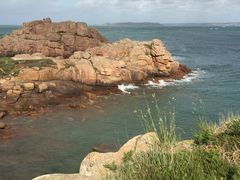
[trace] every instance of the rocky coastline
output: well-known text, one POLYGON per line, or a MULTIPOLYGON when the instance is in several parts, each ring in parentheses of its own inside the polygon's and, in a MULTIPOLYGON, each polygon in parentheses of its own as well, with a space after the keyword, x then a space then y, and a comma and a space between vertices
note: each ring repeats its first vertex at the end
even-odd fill
POLYGON ((174 60, 170 53, 165 47, 162 41, 158 39, 142 42, 125 39, 111 43, 94 29, 88 27, 85 23, 69 22, 54 23, 48 18, 43 20, 24 23, 22 29, 16 31, 11 34, 0 39, 0 118, 4 118, 7 114, 14 115, 19 115, 23 114, 32 115, 37 114, 56 107, 83 108, 92 103, 100 95, 105 95, 113 93, 122 93, 117 89, 117 85, 125 83, 143 84, 149 80, 155 79, 157 81, 161 79, 168 81, 176 79, 181 79, 186 75, 191 72, 191 69, 174 60), (10 64, 12 66, 8 69, 3 69, 10 64))

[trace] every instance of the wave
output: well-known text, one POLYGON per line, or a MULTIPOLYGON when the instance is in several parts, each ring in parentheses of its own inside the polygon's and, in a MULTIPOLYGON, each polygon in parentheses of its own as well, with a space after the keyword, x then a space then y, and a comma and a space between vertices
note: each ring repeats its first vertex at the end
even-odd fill
POLYGON ((171 84, 173 82, 167 82, 163 80, 160 80, 156 82, 153 78, 153 81, 148 81, 148 83, 144 85, 148 86, 161 88, 167 86, 171 84))
POLYGON ((118 89, 122 91, 124 93, 129 94, 132 93, 128 90, 134 90, 139 88, 139 87, 133 84, 120 84, 122 85, 118 85, 118 89))
MULTIPOLYGON (((167 86, 172 86, 184 84, 189 83, 191 83, 193 80, 202 78, 203 74, 206 72, 200 69, 196 69, 187 75, 182 78, 184 79, 178 80, 173 80, 169 81, 159 80, 156 81, 155 79, 149 80, 148 83, 144 84, 146 86, 150 88, 163 88, 167 86)), ((130 90, 131 91, 134 90, 139 89, 139 86, 137 86, 133 84, 120 84, 122 85, 118 85, 118 89, 122 91, 122 92, 127 94, 131 94, 130 90)))
POLYGON ((198 69, 189 74, 183 77, 183 79, 179 80, 166 81, 162 80, 158 80, 157 83, 153 78, 153 81, 148 81, 148 83, 144 85, 151 87, 156 88, 162 88, 168 86, 179 85, 185 83, 189 83, 196 79, 200 79, 201 78, 204 73, 205 75, 205 71, 198 69))

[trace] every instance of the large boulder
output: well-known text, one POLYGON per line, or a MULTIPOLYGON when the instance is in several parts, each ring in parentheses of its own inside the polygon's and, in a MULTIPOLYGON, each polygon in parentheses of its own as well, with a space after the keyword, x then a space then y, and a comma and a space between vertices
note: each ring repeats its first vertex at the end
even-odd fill
MULTIPOLYGON (((81 163, 80 168, 79 174, 53 174, 41 176, 34 179, 35 180, 54 180, 58 179, 60 180, 64 179, 81 180, 92 180, 111 179, 115 179, 112 171, 105 166, 109 165, 114 164, 118 166, 124 163, 123 159, 128 153, 133 155, 140 153, 145 153, 156 147, 156 143, 160 144, 156 133, 150 132, 143 135, 136 136, 131 139, 127 142, 116 152, 98 153, 100 152, 92 152, 87 155, 81 163)), ((193 148, 193 140, 186 140, 178 142, 172 147, 173 153, 183 151, 191 151, 193 148)))
POLYGON ((78 22, 74 22, 70 21, 57 23, 52 22, 50 18, 46 18, 46 19, 35 21, 28 23, 23 23, 22 29, 17 30, 8 36, 3 37, 0 41, 0 56, 13 56, 17 54, 26 54, 41 53, 46 56, 53 57, 59 56, 68 57, 72 55, 76 51, 83 51, 88 48, 95 47, 107 42, 106 38, 105 38, 99 33, 94 29, 88 27, 86 23, 78 22))

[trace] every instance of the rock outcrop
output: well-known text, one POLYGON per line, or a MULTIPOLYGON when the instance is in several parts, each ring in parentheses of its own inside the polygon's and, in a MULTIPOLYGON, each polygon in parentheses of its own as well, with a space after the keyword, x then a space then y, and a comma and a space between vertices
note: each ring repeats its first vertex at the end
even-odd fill
MULTIPOLYGON (((80 169, 79 174, 60 174, 46 175, 35 178, 34 180, 51 180, 58 179, 63 180, 61 179, 82 180, 97 180, 104 179, 104 177, 111 177, 111 175, 112 171, 107 168, 105 166, 113 163, 117 165, 121 165, 123 162, 123 157, 124 157, 126 153, 132 152, 134 154, 133 155, 137 153, 146 152, 153 148, 156 142, 158 142, 157 136, 156 133, 146 133, 148 134, 141 135, 134 137, 131 139, 125 144, 116 152, 103 153, 93 152, 87 155, 80 165, 80 169)), ((181 141, 176 144, 173 148, 174 152, 191 150, 192 148, 193 141, 189 140, 184 140, 186 141, 181 141)))
POLYGON ((56 23, 52 22, 50 18, 45 18, 47 19, 35 21, 28 23, 23 23, 23 28, 12 33, 11 35, 3 37, 0 41, 0 56, 13 56, 17 54, 26 54, 41 53, 46 56, 55 57, 60 56, 64 57, 68 57, 72 55, 76 51, 83 51, 89 48, 101 45, 103 43, 107 42, 106 38, 105 38, 98 33, 97 30, 88 27, 86 23, 73 22, 71 21, 56 23))
MULTIPOLYGON (((105 86, 106 88, 111 87, 114 92, 117 90, 117 85, 124 83, 130 83, 143 84, 150 80, 154 79, 157 81, 163 79, 170 81, 173 79, 181 79, 192 70, 174 60, 171 55, 166 49, 161 41, 157 39, 150 41, 133 41, 125 39, 114 43, 107 43, 97 47, 89 48, 84 51, 76 51, 69 59, 57 58, 48 58, 39 53, 30 55, 23 54, 14 56, 17 61, 15 71, 18 70, 17 76, 8 76, 7 78, 0 80, 0 102, 1 100, 0 109, 7 111, 16 111, 20 112, 27 111, 34 111, 40 108, 49 107, 49 104, 62 104, 57 98, 64 94, 69 94, 79 96, 79 92, 84 92, 84 89, 81 90, 81 85, 95 87, 99 88, 105 86), (61 81, 60 86, 52 86, 50 82, 61 81), (69 86, 68 82, 75 83, 73 88, 69 86), (74 88, 76 92, 72 91, 74 88)), ((96 96, 85 94, 90 99, 96 99, 96 96)))
POLYGON ((165 47, 161 40, 157 39, 150 41, 133 41, 128 39, 124 39, 113 43, 107 43, 107 40, 95 30, 89 27, 84 23, 66 22, 54 23, 49 19, 45 19, 41 21, 35 21, 23 24, 23 28, 14 32, 10 35, 0 39, 0 56, 15 56, 10 60, 6 58, 3 62, 9 62, 10 66, 4 70, 5 64, 0 67, 1 75, 4 79, 0 79, 0 109, 7 112, 19 112, 35 110, 48 107, 52 104, 52 107, 63 102, 58 99, 63 95, 67 97, 72 96, 78 97, 80 92, 92 100, 96 99, 96 95, 86 94, 84 89, 81 90, 82 86, 89 86, 94 89, 100 88, 111 88, 112 93, 117 91, 117 85, 124 83, 131 83, 144 84, 149 80, 155 79, 157 81, 164 79, 170 81, 173 79, 181 79, 192 70, 174 60, 170 53, 165 47), (52 86, 52 82, 57 82, 58 86, 52 86))
POLYGON ((40 69, 32 68, 26 68, 21 70, 18 77, 16 79, 20 81, 40 81, 63 80, 73 81, 89 85, 116 85, 120 83, 140 82, 150 77, 167 77, 176 79, 180 79, 185 75, 191 71, 190 69, 174 60, 171 55, 166 49, 161 41, 157 39, 151 41, 141 42, 126 39, 110 44, 105 44, 101 46, 93 48, 89 48, 84 51, 77 51, 68 59, 53 59, 57 66, 55 67, 48 67, 40 69))

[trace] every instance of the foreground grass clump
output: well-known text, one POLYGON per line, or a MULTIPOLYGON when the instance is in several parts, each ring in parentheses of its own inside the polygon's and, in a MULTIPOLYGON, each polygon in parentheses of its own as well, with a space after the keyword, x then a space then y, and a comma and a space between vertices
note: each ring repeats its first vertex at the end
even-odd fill
POLYGON ((148 129, 155 132, 158 138, 151 149, 149 151, 140 153, 132 153, 126 157, 124 156, 121 164, 115 167, 113 175, 114 179, 125 180, 133 179, 150 180, 156 180, 160 179, 169 180, 212 180, 219 179, 234 180, 240 179, 240 150, 239 152, 240 144, 240 116, 230 116, 222 121, 219 126, 205 122, 199 123, 199 128, 194 137, 194 141, 189 149, 178 149, 177 146, 178 142, 175 130, 174 120, 175 116, 174 114, 168 115, 159 113, 158 105, 156 106, 157 110, 153 113, 157 114, 157 120, 152 114, 151 109, 148 108, 146 114, 142 113, 142 117, 147 124, 148 129))
POLYGON ((239 170, 237 166, 235 166, 228 162, 223 160, 218 152, 210 150, 209 151, 197 149, 196 150, 183 152, 177 152, 172 154, 167 152, 152 150, 147 153, 138 154, 130 161, 119 168, 119 173, 116 177, 116 179, 139 179, 154 180, 163 179, 167 180, 178 179, 194 179, 198 180, 213 179, 235 179, 239 178, 239 170))
POLYGON ((0 78, 3 78, 9 76, 17 76, 19 72, 22 68, 27 68, 36 67, 40 68, 47 67, 51 66, 56 65, 51 59, 31 60, 20 60, 18 61, 10 59, 12 58, 6 57, 0 57, 0 78))
POLYGON ((216 126, 215 124, 211 124, 204 122, 203 121, 199 127, 199 130, 194 137, 195 137, 194 142, 198 145, 204 145, 213 148, 218 149, 218 151, 222 153, 223 158, 227 160, 236 164, 240 165, 240 116, 238 115, 230 115, 226 118, 223 118, 220 124, 220 126, 216 126))

